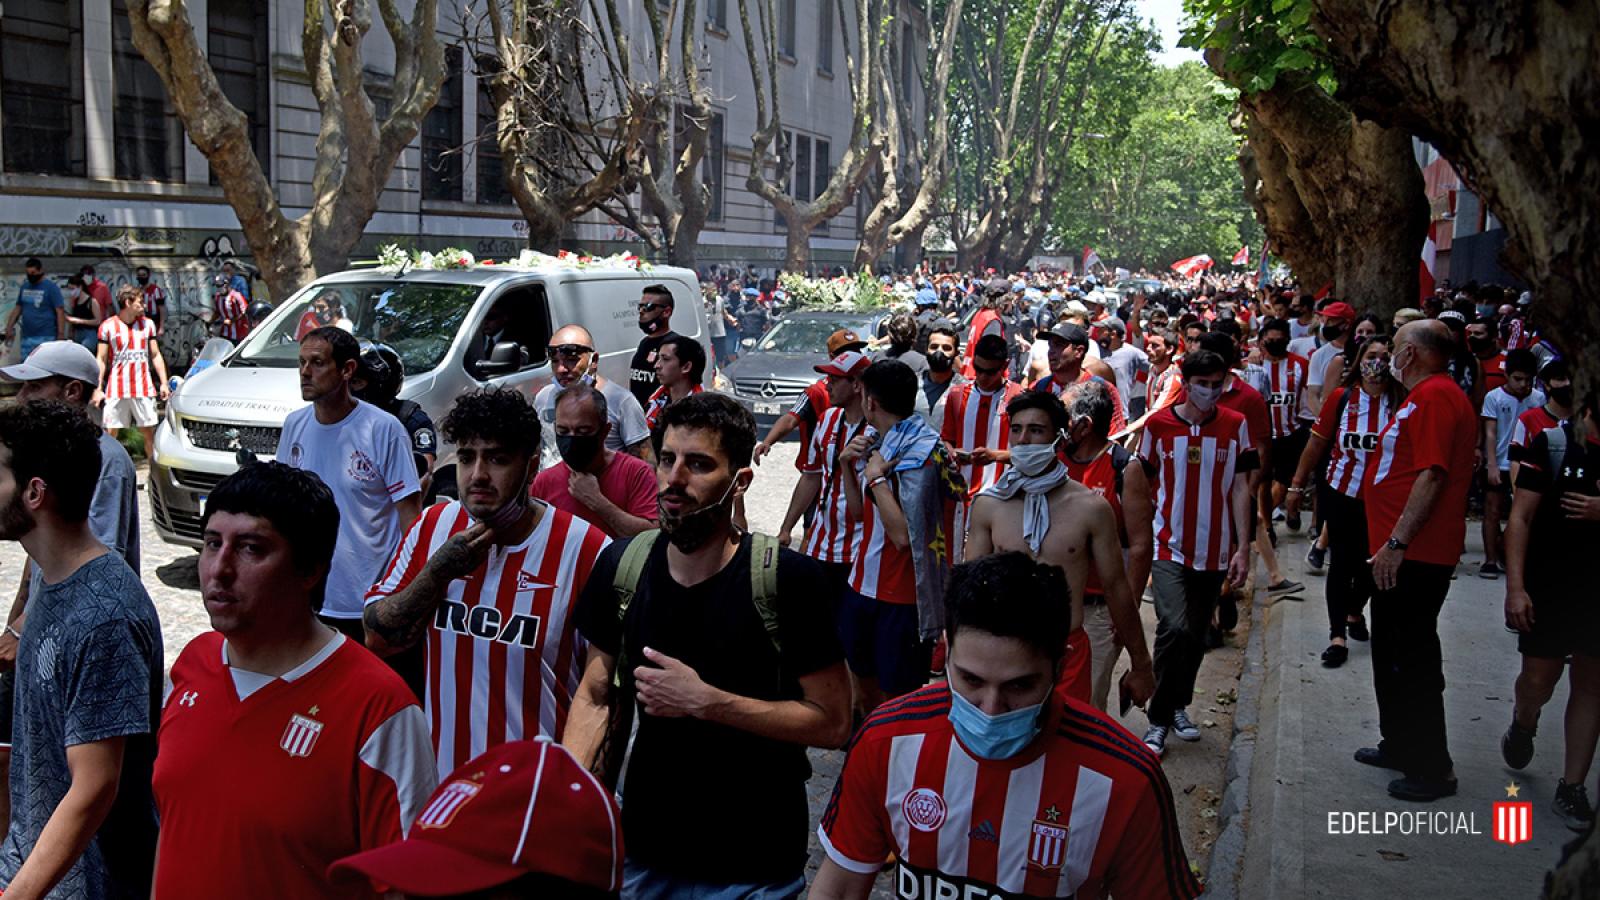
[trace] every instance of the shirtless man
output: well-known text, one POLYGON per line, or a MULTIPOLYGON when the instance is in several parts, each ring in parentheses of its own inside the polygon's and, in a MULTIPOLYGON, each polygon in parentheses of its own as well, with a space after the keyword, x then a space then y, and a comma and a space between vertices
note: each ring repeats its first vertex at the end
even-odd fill
POLYGON ((1091 663, 1088 637, 1083 630, 1083 597, 1091 562, 1101 578, 1115 630, 1128 649, 1133 666, 1120 685, 1125 696, 1141 706, 1154 692, 1155 677, 1134 598, 1126 578, 1116 518, 1107 500, 1070 478, 1055 449, 1070 419, 1061 401, 1052 393, 1029 390, 1009 402, 1011 464, 996 483, 979 494, 972 504, 964 557, 969 561, 999 551, 1020 551, 1065 570, 1070 592, 1072 630, 1060 685, 1068 696, 1088 705, 1091 694, 1091 663))

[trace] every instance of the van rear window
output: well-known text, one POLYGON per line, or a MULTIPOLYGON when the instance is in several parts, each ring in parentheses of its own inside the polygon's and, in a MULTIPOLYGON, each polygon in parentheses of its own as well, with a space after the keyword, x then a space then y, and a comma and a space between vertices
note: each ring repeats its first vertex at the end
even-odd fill
POLYGON ((377 280, 369 282, 345 282, 302 293, 291 301, 289 310, 279 310, 246 338, 236 358, 258 366, 292 368, 297 366, 300 339, 319 326, 335 325, 352 332, 358 339, 387 344, 399 354, 408 373, 431 371, 442 361, 466 316, 484 287, 477 285, 417 283, 377 280))

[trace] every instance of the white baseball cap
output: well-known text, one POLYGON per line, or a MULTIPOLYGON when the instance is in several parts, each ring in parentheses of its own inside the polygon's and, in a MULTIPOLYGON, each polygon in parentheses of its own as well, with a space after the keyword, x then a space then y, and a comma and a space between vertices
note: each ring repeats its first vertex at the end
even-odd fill
POLYGON ((61 376, 95 385, 99 383, 100 371, 94 354, 77 342, 66 340, 57 340, 43 343, 36 347, 21 364, 0 368, 0 378, 10 381, 28 382, 55 376, 61 376))

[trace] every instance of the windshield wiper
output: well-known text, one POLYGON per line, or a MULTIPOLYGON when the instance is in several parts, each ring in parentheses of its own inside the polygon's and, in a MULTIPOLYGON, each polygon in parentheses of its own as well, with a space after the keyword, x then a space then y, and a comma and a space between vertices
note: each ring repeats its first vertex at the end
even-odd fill
POLYGON ((243 357, 236 357, 224 363, 225 366, 230 367, 238 366, 239 367, 259 367, 260 364, 252 360, 247 359, 243 357))

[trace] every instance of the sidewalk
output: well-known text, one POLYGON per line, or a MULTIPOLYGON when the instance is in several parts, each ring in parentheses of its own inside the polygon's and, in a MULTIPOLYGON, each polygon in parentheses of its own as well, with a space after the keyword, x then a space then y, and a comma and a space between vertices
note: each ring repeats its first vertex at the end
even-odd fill
MULTIPOLYGON (((1461 788, 1457 796, 1430 804, 1412 804, 1392 799, 1384 788, 1396 774, 1355 763, 1352 752, 1378 740, 1368 645, 1353 641, 1349 662, 1334 671, 1320 666, 1328 629, 1322 577, 1306 571, 1304 537, 1282 541, 1280 553, 1288 577, 1306 584, 1302 602, 1284 600, 1261 610, 1263 676, 1256 743, 1250 767, 1245 846, 1236 897, 1259 898, 1524 897, 1537 897, 1564 844, 1576 837, 1548 810, 1562 761, 1562 719, 1567 693, 1564 681, 1543 713, 1535 758, 1524 772, 1504 767, 1498 743, 1511 715, 1513 684, 1520 665, 1514 636, 1505 630, 1503 620, 1504 580, 1482 580, 1475 574, 1482 559, 1477 521, 1469 522, 1468 547, 1439 620, 1447 684, 1445 697, 1449 742, 1461 788), (1478 833, 1366 833, 1345 833, 1330 821, 1330 813, 1367 813, 1381 830, 1387 813, 1450 813, 1439 825, 1478 833), (1513 847, 1494 841, 1493 803, 1507 799, 1506 786, 1520 784, 1519 800, 1533 802, 1532 840, 1513 847)), ((1214 893, 1228 896, 1230 886, 1216 884, 1214 893)))

